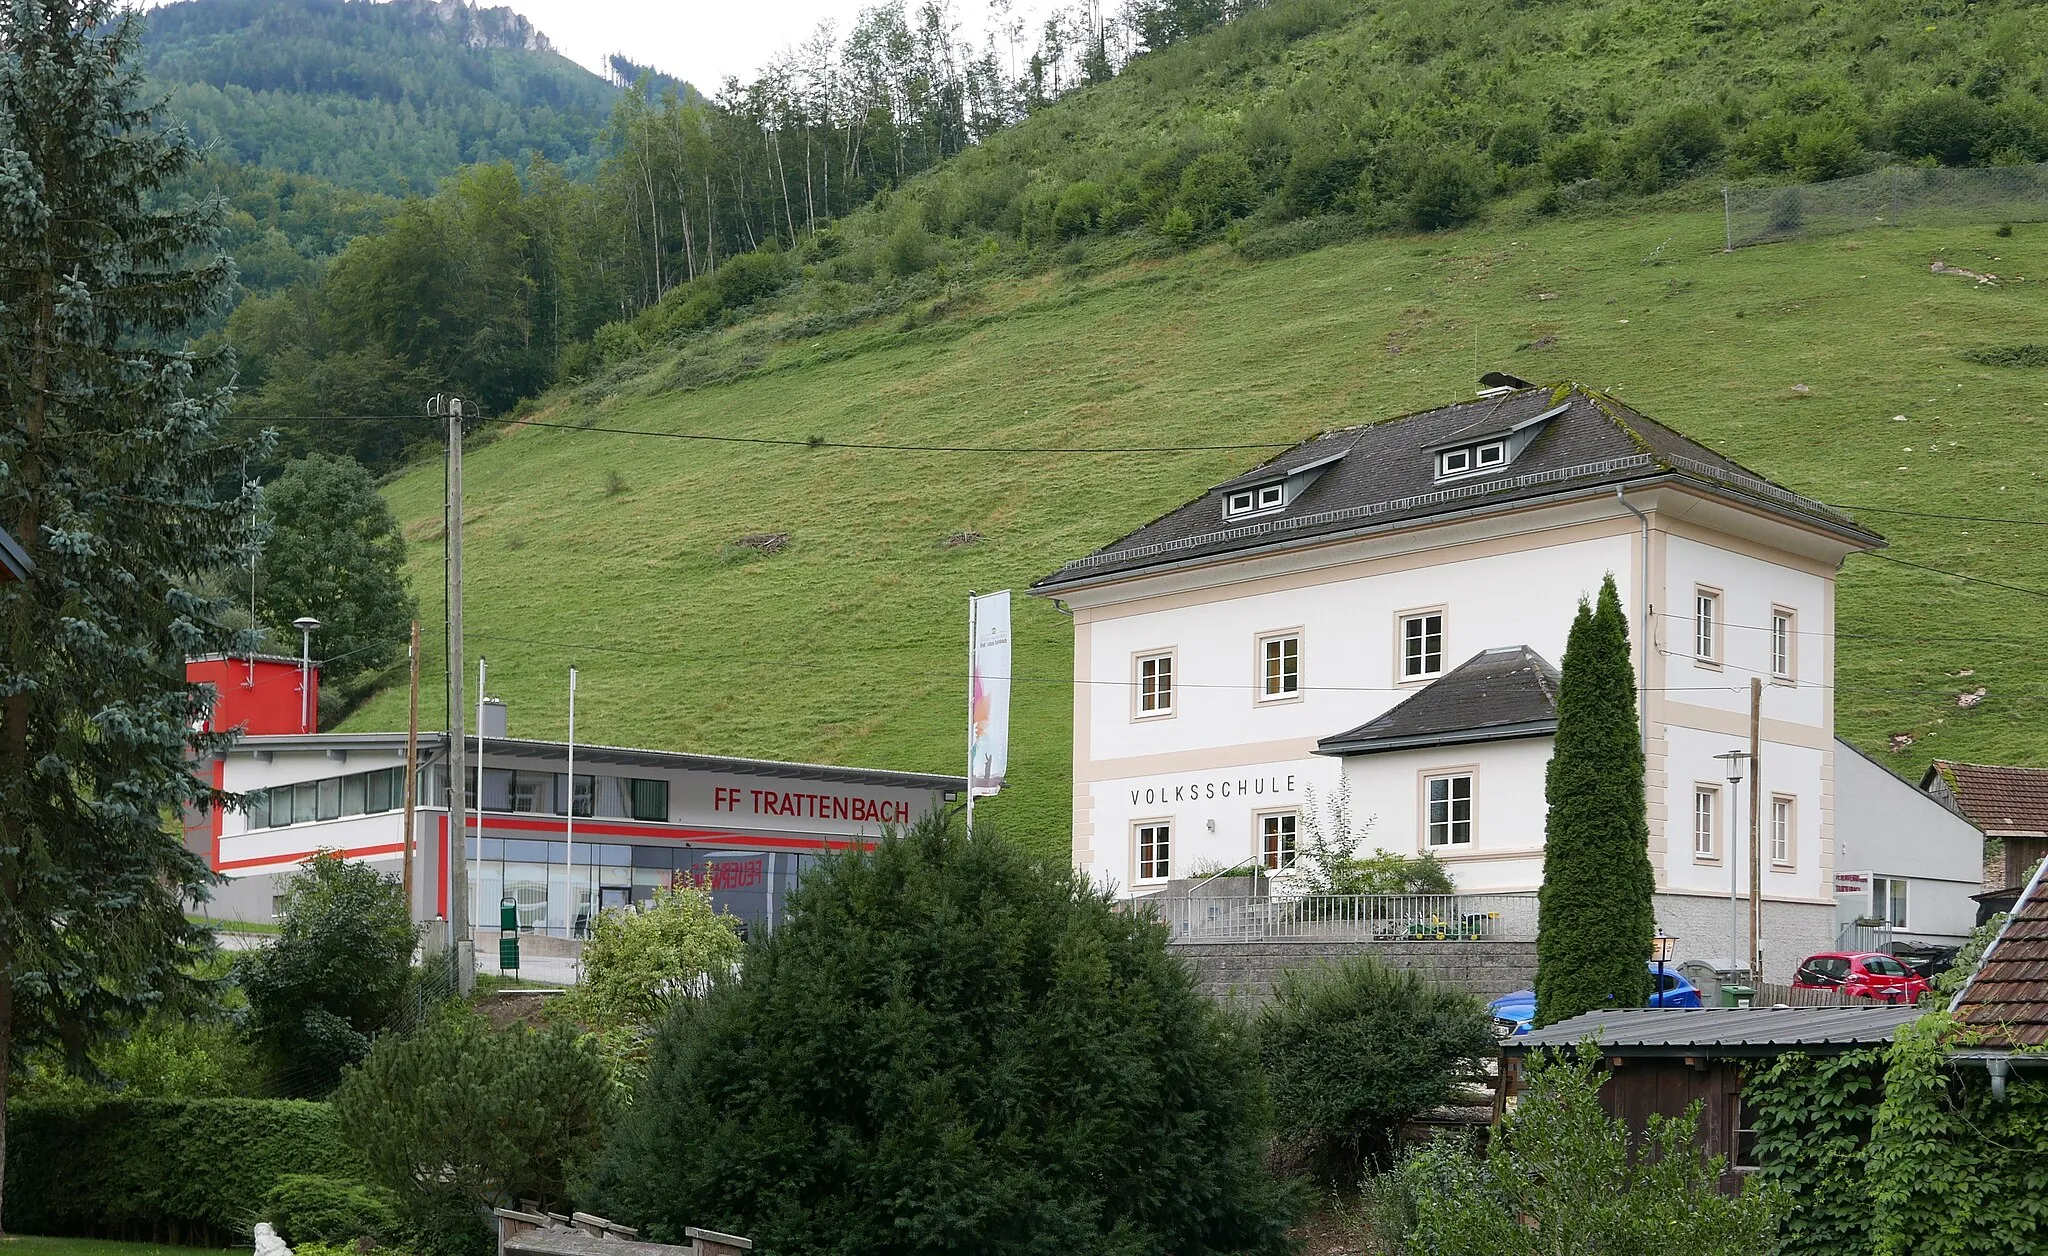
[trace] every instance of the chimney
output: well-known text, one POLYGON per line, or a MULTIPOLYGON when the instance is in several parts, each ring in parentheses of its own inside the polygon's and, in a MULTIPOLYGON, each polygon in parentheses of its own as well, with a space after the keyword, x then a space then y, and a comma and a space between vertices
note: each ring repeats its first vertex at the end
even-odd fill
POLYGON ((482 700, 481 734, 488 738, 504 738, 508 736, 507 707, 503 699, 487 697, 482 700))

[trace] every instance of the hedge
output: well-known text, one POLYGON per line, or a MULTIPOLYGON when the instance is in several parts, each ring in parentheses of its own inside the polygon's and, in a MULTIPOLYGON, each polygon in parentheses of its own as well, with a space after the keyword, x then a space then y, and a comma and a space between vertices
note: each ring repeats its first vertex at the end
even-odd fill
POLYGON ((104 1237, 223 1247, 243 1242, 271 1190, 285 1176, 295 1174, 361 1177, 361 1161, 346 1144, 328 1104, 307 1101, 228 1098, 193 1100, 16 1101, 8 1110, 4 1215, 9 1230, 22 1233, 104 1237))

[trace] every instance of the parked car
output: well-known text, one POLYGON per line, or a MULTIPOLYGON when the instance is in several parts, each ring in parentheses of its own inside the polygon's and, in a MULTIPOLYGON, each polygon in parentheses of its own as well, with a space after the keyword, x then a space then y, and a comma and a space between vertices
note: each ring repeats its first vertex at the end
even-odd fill
POLYGON ((1909 969, 1895 957, 1881 952, 1827 952, 1813 955, 1804 960, 1794 974, 1793 987, 1797 989, 1828 990, 1851 996, 1901 1003, 1915 1002, 1930 988, 1927 979, 1909 969))
MULTIPOLYGON (((1533 989, 1523 989, 1504 994, 1487 1004, 1496 1037, 1503 1040, 1530 1032, 1536 1013, 1536 999, 1533 989)), ((1655 987, 1648 1006, 1667 1008, 1698 1008, 1703 1005, 1701 993, 1694 984, 1667 964, 1660 972, 1656 963, 1648 963, 1655 987)))

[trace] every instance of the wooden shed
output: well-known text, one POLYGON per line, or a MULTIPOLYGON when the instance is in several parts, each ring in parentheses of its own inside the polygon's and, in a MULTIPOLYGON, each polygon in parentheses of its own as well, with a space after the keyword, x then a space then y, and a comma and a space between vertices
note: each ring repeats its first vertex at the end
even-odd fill
POLYGON ((1875 1005, 1840 1007, 1697 1009, 1625 1009, 1587 1013, 1503 1043, 1497 1114, 1511 1108, 1522 1085, 1521 1064, 1531 1050, 1575 1050, 1590 1042, 1601 1052, 1607 1072, 1601 1091, 1602 1107, 1640 1137, 1651 1115, 1681 1116, 1694 1101, 1700 1102, 1699 1141, 1705 1154, 1722 1156, 1729 1169, 1722 1182, 1723 1190, 1739 1190, 1743 1174, 1755 1167, 1752 1129, 1741 1096, 1744 1068, 1753 1062, 1792 1053, 1834 1055, 1887 1044, 1898 1027, 1921 1014, 1913 1006, 1875 1005))

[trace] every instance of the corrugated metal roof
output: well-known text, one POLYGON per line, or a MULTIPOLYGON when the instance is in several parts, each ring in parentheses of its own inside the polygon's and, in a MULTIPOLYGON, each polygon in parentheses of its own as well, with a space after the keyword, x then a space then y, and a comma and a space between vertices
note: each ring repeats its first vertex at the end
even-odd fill
POLYGON ((1888 1043, 1895 1029, 1921 1015, 1921 1008, 1904 1005, 1878 1005, 1865 1007, 1654 1009, 1621 1009, 1591 1012, 1530 1033, 1506 1044, 1509 1051, 1576 1046, 1590 1038, 1603 1050, 1660 1054, 1766 1054, 1785 1048, 1846 1050, 1888 1043))

